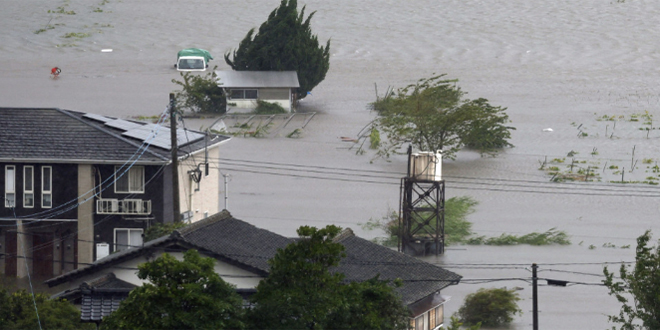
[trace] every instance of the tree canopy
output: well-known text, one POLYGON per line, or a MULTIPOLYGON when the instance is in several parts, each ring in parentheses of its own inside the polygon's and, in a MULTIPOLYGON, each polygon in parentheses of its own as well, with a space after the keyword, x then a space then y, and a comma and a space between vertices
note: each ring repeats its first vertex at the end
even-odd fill
POLYGON ((95 329, 94 324, 89 324, 81 323, 80 311, 67 301, 59 300, 51 300, 48 295, 40 293, 33 295, 24 290, 20 290, 10 294, 5 289, 0 289, 0 330, 5 330, 23 329, 27 330, 50 329, 76 330, 79 329, 95 329))
POLYGON ((172 82, 182 87, 182 90, 175 93, 177 102, 177 107, 181 110, 187 110, 198 113, 224 113, 226 110, 226 98, 223 90, 220 86, 214 69, 205 75, 199 75, 188 72, 184 73, 179 73, 183 80, 182 82, 172 78, 172 82))
POLYGON ((230 58, 231 52, 225 54, 225 61, 233 70, 242 71, 297 71, 300 87, 296 97, 299 99, 303 98, 324 79, 329 67, 329 60, 330 40, 328 40, 325 47, 319 46, 318 37, 312 34, 310 22, 315 13, 314 11, 305 19, 305 5, 298 14, 297 5, 297 0, 282 0, 280 6, 271 12, 268 18, 260 27, 255 35, 255 29, 251 29, 240 43, 238 49, 233 51, 233 59, 230 58))
POLYGON ((651 232, 647 231, 637 239, 636 257, 634 266, 621 265, 618 278, 605 267, 603 271, 606 278, 603 283, 609 290, 609 294, 616 297, 622 305, 619 314, 608 316, 611 322, 619 324, 621 330, 646 329, 660 329, 660 277, 657 272, 660 268, 660 245, 653 247, 648 246, 651 239, 651 232))
POLYGON ((273 259, 269 261, 271 269, 267 278, 261 281, 252 300, 254 307, 249 311, 246 319, 251 321, 254 328, 282 329, 406 329, 408 325, 408 311, 394 290, 395 283, 380 280, 376 277, 368 281, 343 284, 344 275, 330 270, 338 265, 345 256, 343 244, 332 241, 340 231, 340 227, 330 226, 320 229, 304 226, 297 229, 301 239, 278 251, 273 259))
POLYGON ((127 299, 121 303, 119 309, 103 319, 102 328, 107 329, 244 329, 243 319, 242 298, 235 292, 235 288, 223 280, 214 270, 215 259, 201 257, 197 250, 190 250, 184 253, 183 262, 166 253, 153 261, 138 265, 138 278, 150 281, 133 290, 127 299))
POLYGON ((513 321, 513 315, 522 313, 516 302, 521 300, 516 292, 502 288, 495 288, 487 289, 481 288, 476 292, 467 295, 463 304, 457 312, 461 322, 468 325, 498 326, 507 324, 513 321))
POLYGON ((383 98, 378 98, 372 105, 378 116, 374 123, 374 128, 387 136, 386 142, 380 144, 378 154, 385 157, 398 152, 405 145, 409 143, 421 151, 443 151, 443 157, 454 159, 457 151, 465 147, 485 153, 493 153, 503 148, 512 146, 508 141, 514 127, 508 126, 509 118, 505 112, 506 108, 491 106, 484 97, 473 100, 463 98, 466 94, 456 84, 456 80, 446 80, 442 74, 428 78, 419 79, 416 83, 395 90, 389 90, 383 98))

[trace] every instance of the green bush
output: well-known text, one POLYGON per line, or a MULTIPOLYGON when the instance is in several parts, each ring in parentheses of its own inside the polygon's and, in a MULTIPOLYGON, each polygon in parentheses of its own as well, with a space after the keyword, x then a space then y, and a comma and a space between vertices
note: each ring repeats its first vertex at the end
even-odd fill
POLYGON ((511 290, 504 288, 498 288, 486 289, 482 288, 475 293, 469 294, 465 299, 464 304, 459 308, 458 315, 461 321, 467 325, 475 325, 480 323, 484 326, 498 326, 508 324, 512 321, 515 314, 523 314, 516 302, 520 300, 517 293, 511 290))
POLYGON ((261 100, 257 100, 257 107, 256 107, 254 112, 258 114, 279 114, 288 113, 288 111, 282 107, 282 106, 277 103, 272 103, 261 100))
POLYGON ((144 243, 160 237, 171 234, 174 231, 187 225, 183 222, 173 222, 171 223, 165 223, 167 224, 159 223, 150 227, 145 231, 144 238, 144 243))
POLYGON ((226 99, 223 89, 219 87, 215 71, 216 67, 204 76, 190 73, 191 72, 179 73, 183 81, 172 79, 172 82, 182 87, 181 91, 176 92, 176 97, 178 110, 188 110, 197 113, 226 113, 226 99))
POLYGON ((51 300, 48 295, 42 293, 38 293, 33 296, 25 290, 21 290, 11 293, 4 289, 0 289, 0 330, 19 329, 24 329, 28 330, 37 329, 64 329, 62 330, 94 329, 95 325, 88 323, 81 323, 80 318, 80 311, 75 308, 72 304, 64 300, 51 300), (39 313, 38 318, 35 311, 35 307, 39 313))

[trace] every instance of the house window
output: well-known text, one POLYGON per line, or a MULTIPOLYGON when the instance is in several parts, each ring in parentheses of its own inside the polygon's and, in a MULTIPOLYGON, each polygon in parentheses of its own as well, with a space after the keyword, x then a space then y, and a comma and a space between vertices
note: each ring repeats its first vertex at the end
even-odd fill
POLYGON ((34 170, 33 166, 24 166, 24 199, 23 203, 26 208, 34 208, 34 170))
POLYGON ((258 90, 254 89, 232 89, 230 98, 233 99, 257 99, 258 97, 258 90))
POLYGON ((143 230, 141 229, 115 229, 114 250, 117 251, 121 251, 140 246, 143 244, 143 236, 142 238, 143 230))
POLYGON ((145 179, 143 166, 133 166, 126 171, 120 167, 116 166, 115 169, 115 193, 144 193, 144 185, 145 179))
POLYGON ((427 330, 426 325, 426 318, 427 316, 426 312, 415 319, 415 330, 427 330))
POLYGON ((444 322, 444 305, 441 305, 435 308, 435 322, 436 326, 442 325, 444 322))
POLYGON ((42 208, 52 208, 52 166, 43 166, 42 169, 42 208))
POLYGON ((16 186, 16 182, 15 173, 16 169, 14 165, 7 165, 5 169, 5 207, 11 208, 15 207, 16 194, 15 192, 16 186))

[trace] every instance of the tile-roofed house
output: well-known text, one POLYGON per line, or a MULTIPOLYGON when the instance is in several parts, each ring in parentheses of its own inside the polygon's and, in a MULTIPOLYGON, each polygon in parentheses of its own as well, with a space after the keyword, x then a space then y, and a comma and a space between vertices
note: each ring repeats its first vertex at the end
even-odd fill
MULTIPOLYGON (((48 278, 65 273, 111 253, 142 244, 142 234, 147 227, 159 223, 172 222, 175 218, 171 204, 173 194, 170 128, 162 122, 150 123, 55 108, 0 108, 0 221, 0 254, 7 256, 0 261, 0 272, 12 276, 26 277, 26 263, 36 276, 48 278), (19 247, 19 242, 25 242, 25 247, 19 247)), ((220 144, 230 139, 226 136, 180 128, 177 132, 177 145, 179 182, 180 208, 188 221, 197 221, 206 215, 218 212, 219 171, 206 171, 205 163, 220 156, 220 144)))
POLYGON ((241 71, 219 70, 215 72, 219 86, 224 89, 227 100, 227 112, 239 112, 244 109, 251 110, 256 108, 258 99, 259 100, 278 104, 288 111, 292 111, 294 103, 293 94, 300 87, 298 77, 296 71, 241 71))
POLYGON ((136 286, 136 285, 117 279, 114 273, 109 273, 102 276, 83 283, 78 287, 53 295, 51 299, 65 299, 68 301, 80 306, 81 312, 81 322, 91 322, 100 323, 103 317, 107 316, 118 308, 120 303, 127 298, 129 294, 136 286))
MULTIPOLYGON (((288 238, 260 228, 233 217, 228 211, 224 211, 175 231, 171 234, 146 243, 142 247, 120 252, 99 260, 88 266, 51 279, 45 282, 50 286, 76 287, 86 280, 113 272, 118 279, 137 285, 143 283, 137 278, 135 270, 125 270, 147 261, 152 260, 164 252, 179 255, 189 249, 196 249, 203 255, 217 259, 216 270, 227 282, 233 284, 244 297, 254 291, 260 280, 266 277, 269 271, 268 260, 272 258, 278 250, 297 240, 293 238, 288 238)), ((395 290, 401 295, 403 303, 409 307, 413 319, 419 319, 432 329, 442 324, 443 307, 447 299, 440 295, 440 291, 450 285, 458 284, 462 276, 452 272, 355 236, 350 229, 346 229, 334 239, 344 246, 346 255, 337 268, 331 271, 344 272, 346 281, 365 281, 378 275, 381 280, 402 279, 403 285, 395 290)))

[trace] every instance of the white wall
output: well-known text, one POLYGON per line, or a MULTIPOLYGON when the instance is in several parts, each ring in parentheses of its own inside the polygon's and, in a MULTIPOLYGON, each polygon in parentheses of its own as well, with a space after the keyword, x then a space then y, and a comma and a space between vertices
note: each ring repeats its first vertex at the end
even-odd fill
MULTIPOLYGON (((179 162, 179 190, 180 206, 181 214, 190 210, 193 214, 192 222, 203 219, 205 212, 212 216, 220 211, 219 202, 219 192, 220 188, 219 171, 213 164, 209 165, 209 175, 205 176, 205 166, 201 165, 202 176, 199 185, 199 191, 195 191, 196 185, 187 172, 197 168, 197 164, 204 163, 205 159, 204 152, 200 152, 179 162)), ((208 148, 208 162, 212 163, 216 162, 220 155, 220 147, 208 148)))

